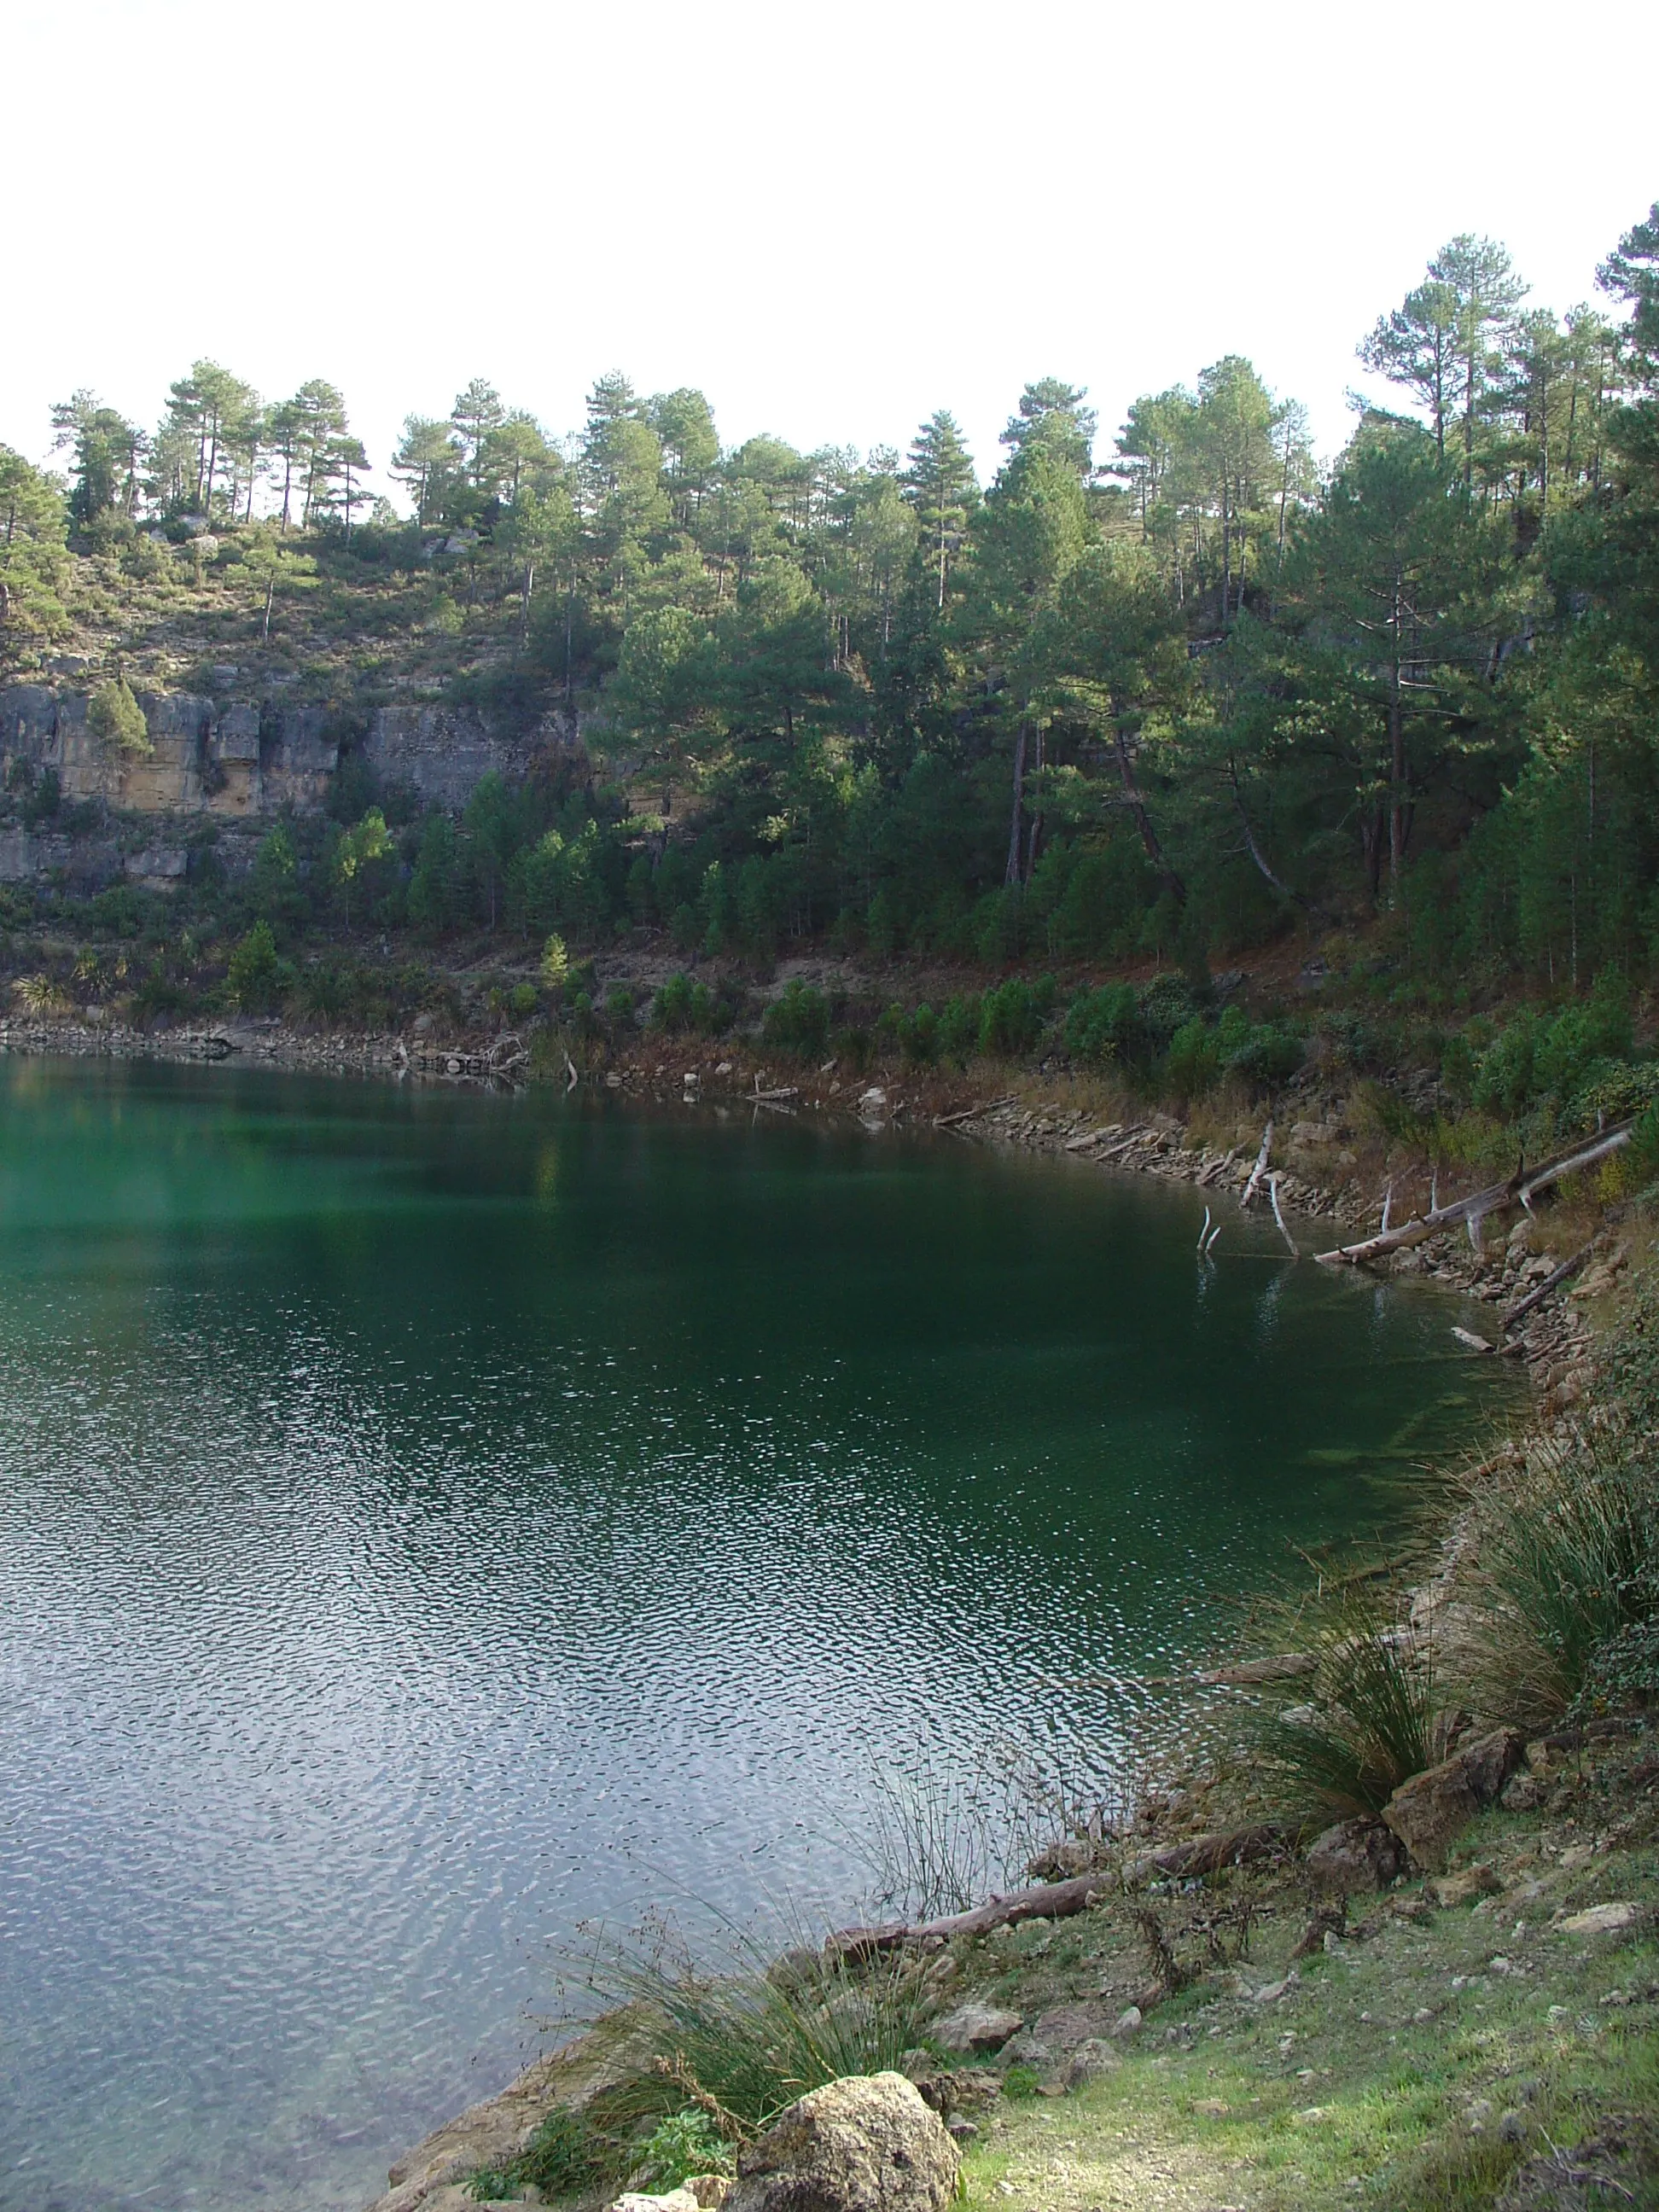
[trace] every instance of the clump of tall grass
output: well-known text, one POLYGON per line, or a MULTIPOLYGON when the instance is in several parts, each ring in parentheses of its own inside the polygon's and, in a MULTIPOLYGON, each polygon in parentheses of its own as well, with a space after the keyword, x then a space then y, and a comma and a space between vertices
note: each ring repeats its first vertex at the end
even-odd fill
POLYGON ((34 1020, 64 1017, 73 1011, 72 1002, 61 985, 47 974, 38 974, 21 977, 13 983, 12 989, 25 1014, 34 1020))
POLYGON ((1483 1711, 1527 1728, 1558 1719, 1593 1680, 1601 1653, 1633 1643, 1659 1614, 1659 1455, 1647 1426, 1624 1413, 1565 1441, 1538 1440, 1499 1491, 1476 1498, 1474 1563, 1466 1577, 1468 1661, 1472 1690, 1483 1711))
POLYGON ((1273 1608, 1277 1648, 1304 1653, 1310 1668, 1295 1684, 1299 1703, 1263 1708, 1255 1730, 1257 1749, 1277 1778, 1285 1799, 1300 1812, 1319 1810, 1346 1817, 1380 1811, 1401 1784, 1432 1763, 1439 1752, 1440 1683, 1432 1632, 1414 1623, 1401 1591, 1360 1577, 1322 1576, 1315 1589, 1273 1608))
POLYGON ((592 2026, 622 2078, 592 2108, 596 2123, 609 2130, 685 2112, 700 2112, 727 2140, 744 2140, 807 2091, 842 2076, 897 2069, 905 2053, 919 2046, 933 2008, 921 1960, 899 1951, 866 1960, 801 1946, 770 1960, 757 1940, 728 1930, 724 1955, 713 1968, 700 1964, 684 1941, 659 1923, 628 1937, 597 1941, 582 1978, 599 2014, 592 2026))

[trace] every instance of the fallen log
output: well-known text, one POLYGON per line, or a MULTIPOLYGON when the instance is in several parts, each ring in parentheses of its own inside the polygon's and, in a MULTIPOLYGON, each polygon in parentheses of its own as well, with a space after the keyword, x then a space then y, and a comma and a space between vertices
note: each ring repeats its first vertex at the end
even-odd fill
POLYGON ((1224 1867, 1245 1865, 1273 1855, 1286 1842, 1290 1831, 1280 1825, 1272 1823, 1200 1835, 1186 1842, 1145 1854, 1133 1863, 1127 1876, 1131 1881, 1150 1879, 1155 1873, 1173 1879, 1188 1879, 1218 1871, 1224 1867))
POLYGON ((1016 1094, 1010 1094, 993 1101, 957 1110, 934 1118, 933 1126, 941 1128, 953 1127, 963 1122, 981 1117, 1014 1102, 1016 1094))
POLYGON ((1510 1178, 1446 1206, 1433 1208, 1396 1228, 1351 1245, 1315 1255, 1324 1264, 1364 1265, 1395 1250, 1417 1244, 1439 1230, 1461 1224, 1468 1226, 1471 1241, 1478 1250, 1480 1224, 1488 1213, 1504 1211, 1517 1204, 1528 1211, 1534 1194, 1607 1157, 1629 1142, 1635 1123, 1629 1121, 1601 1135, 1591 1144, 1568 1149, 1527 1175, 1522 1162, 1510 1178))
POLYGON ((1595 1249, 1598 1240, 1594 1237, 1576 1253, 1560 1263, 1529 1293, 1515 1305, 1503 1318, 1502 1328, 1506 1333, 1541 1304, 1553 1291, 1578 1272, 1595 1249))
POLYGON ((893 1922, 841 1930, 831 1935, 823 1945, 826 1954, 850 1960, 874 1956, 908 1943, 946 1940, 957 1936, 979 1936, 997 1928, 1040 1917, 1067 1917, 1083 1911, 1098 1897, 1112 1893, 1118 1886, 1115 1873, 1099 1871, 992 1898, 985 1904, 969 1911, 913 1923, 893 1922))
POLYGON ((1148 1125, 1138 1125, 1123 1138, 1094 1156, 1097 1164, 1103 1164, 1129 1150, 1146 1134, 1148 1125))
POLYGON ((1516 1203, 1522 1183, 1520 1168, 1504 1183, 1488 1187, 1462 1200, 1413 1218, 1397 1227, 1351 1244, 1315 1255, 1322 1264, 1363 1265, 1394 1251, 1418 1244, 1440 1229, 1481 1218, 1485 1214, 1516 1203))
POLYGON ((1588 1146, 1569 1150, 1533 1172, 1522 1185, 1519 1194, 1522 1205, 1529 1212, 1532 1195, 1566 1176, 1595 1163, 1629 1143, 1635 1126, 1633 1119, 1603 1134, 1588 1146))

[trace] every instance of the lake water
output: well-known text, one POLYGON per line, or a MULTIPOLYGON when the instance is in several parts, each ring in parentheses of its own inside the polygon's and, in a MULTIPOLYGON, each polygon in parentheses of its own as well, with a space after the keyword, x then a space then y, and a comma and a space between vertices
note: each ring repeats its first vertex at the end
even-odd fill
POLYGON ((625 1111, 588 1097, 495 1098, 257 1072, 0 1060, 0 2209, 134 2206, 333 2212, 373 2196, 392 2157, 532 2054, 563 1940, 583 1918, 693 1900, 743 1919, 764 1901, 846 1910, 857 1896, 878 1773, 968 1774, 1017 1741, 1107 1767, 1133 1742, 1137 1701, 1098 1682, 1166 1668, 1218 1632, 1225 1599, 1278 1571, 1289 1547, 1386 1523, 1401 1461, 1469 1437, 1507 1401, 1508 1376, 1456 1355, 1446 1300, 1289 1265, 1270 1224, 1228 1222, 1212 1267, 1194 1255, 1201 1198, 1057 1160, 1009 1159, 951 1141, 826 1131, 768 1115, 625 1111))

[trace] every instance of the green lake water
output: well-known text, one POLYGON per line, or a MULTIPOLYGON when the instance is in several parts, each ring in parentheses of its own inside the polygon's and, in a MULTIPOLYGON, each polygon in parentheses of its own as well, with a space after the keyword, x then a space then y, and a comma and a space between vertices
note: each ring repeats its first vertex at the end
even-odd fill
POLYGON ((1149 1723, 1126 1679, 1166 1671, 1220 1632, 1231 1600, 1280 1571, 1293 1547, 1389 1526, 1409 1462, 1472 1440, 1512 1401, 1508 1372, 1458 1355, 1447 1299, 1290 1264, 1274 1231, 1225 1202, 1213 1265, 1194 1253, 1202 1198, 1062 1160, 1001 1158, 963 1142, 820 1128, 769 1114, 626 1110, 590 1096, 504 1097, 209 1068, 0 1059, 0 2212, 131 2206, 343 2212, 374 2195, 392 2156, 530 2056, 572 1930, 656 1903, 696 1913, 847 1912, 862 1893, 879 1776, 967 1784, 1018 1748, 1069 1772, 1125 1771, 1149 1723))

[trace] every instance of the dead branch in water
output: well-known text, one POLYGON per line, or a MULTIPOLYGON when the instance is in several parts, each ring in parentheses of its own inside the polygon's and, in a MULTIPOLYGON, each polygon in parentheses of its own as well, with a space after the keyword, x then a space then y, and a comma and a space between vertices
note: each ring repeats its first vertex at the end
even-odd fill
POLYGON ((1280 1172, 1275 1171, 1266 1178, 1275 1219, 1292 1256, 1300 1257, 1299 1249, 1285 1222, 1280 1203, 1279 1194, 1280 1172))
POLYGON ((1248 1212, 1258 1184, 1267 1171, 1274 1130, 1274 1122, 1270 1117, 1266 1125, 1257 1158, 1241 1197, 1241 1207, 1248 1212))

